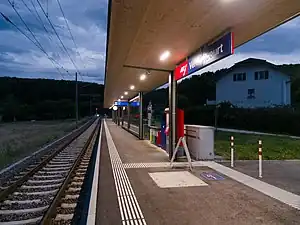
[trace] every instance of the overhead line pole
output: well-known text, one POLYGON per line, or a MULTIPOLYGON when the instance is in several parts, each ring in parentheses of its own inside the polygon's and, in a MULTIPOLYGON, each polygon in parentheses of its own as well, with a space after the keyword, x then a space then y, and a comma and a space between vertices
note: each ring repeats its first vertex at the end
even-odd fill
POLYGON ((75 87, 76 85, 75 90, 75 102, 76 100, 75 105, 75 109, 76 113, 75 111, 76 117, 76 128, 78 128, 78 83, 77 76, 77 72, 75 72, 75 87))

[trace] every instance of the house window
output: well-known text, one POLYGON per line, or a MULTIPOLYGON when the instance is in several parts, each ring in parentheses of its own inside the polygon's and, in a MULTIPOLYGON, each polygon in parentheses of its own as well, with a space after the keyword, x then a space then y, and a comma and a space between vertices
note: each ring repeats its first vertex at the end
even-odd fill
POLYGON ((248 97, 246 98, 251 99, 255 99, 255 89, 248 89, 248 97))
POLYGON ((264 80, 269 79, 269 71, 259 71, 255 72, 255 80, 264 80))
POLYGON ((233 74, 233 81, 245 81, 246 79, 246 73, 235 73, 237 74, 233 74))

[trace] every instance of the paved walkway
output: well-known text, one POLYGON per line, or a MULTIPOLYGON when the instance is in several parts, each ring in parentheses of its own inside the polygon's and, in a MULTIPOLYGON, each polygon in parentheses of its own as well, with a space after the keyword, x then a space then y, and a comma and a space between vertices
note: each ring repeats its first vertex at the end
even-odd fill
POLYGON ((162 151, 144 141, 141 141, 108 120, 104 123, 99 158, 99 166, 100 170, 98 183, 97 202, 95 219, 97 224, 147 224, 151 225, 160 224, 181 224, 208 224, 242 225, 259 224, 299 224, 300 218, 300 213, 297 209, 300 203, 299 196, 275 187, 216 163, 212 162, 194 162, 194 169, 190 173, 186 168, 180 167, 185 163, 178 163, 174 169, 170 168, 167 155, 162 151))

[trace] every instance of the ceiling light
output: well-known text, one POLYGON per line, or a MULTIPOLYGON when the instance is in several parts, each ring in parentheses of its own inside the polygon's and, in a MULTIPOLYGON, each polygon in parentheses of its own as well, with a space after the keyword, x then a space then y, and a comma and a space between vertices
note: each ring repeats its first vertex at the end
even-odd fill
POLYGON ((170 56, 170 52, 168 51, 163 52, 160 56, 160 61, 164 61, 165 60, 170 56))
POLYGON ((128 92, 126 91, 125 90, 124 95, 128 95, 128 92))
POLYGON ((117 100, 120 101, 120 99, 117 100))
POLYGON ((121 99, 125 98, 123 97, 125 96, 121 96, 121 99))
POLYGON ((132 85, 130 86, 130 90, 132 90, 136 87, 133 85, 132 85))
POLYGON ((146 75, 144 74, 143 73, 140 77, 141 82, 142 81, 146 79, 146 75))

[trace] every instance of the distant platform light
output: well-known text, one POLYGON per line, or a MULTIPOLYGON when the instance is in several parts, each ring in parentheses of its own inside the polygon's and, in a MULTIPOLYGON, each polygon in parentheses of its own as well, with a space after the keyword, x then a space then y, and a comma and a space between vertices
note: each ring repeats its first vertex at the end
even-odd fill
POLYGON ((132 90, 136 87, 133 85, 132 85, 130 86, 130 90, 132 90))
POLYGON ((128 95, 128 92, 126 91, 125 90, 124 95, 128 95))

